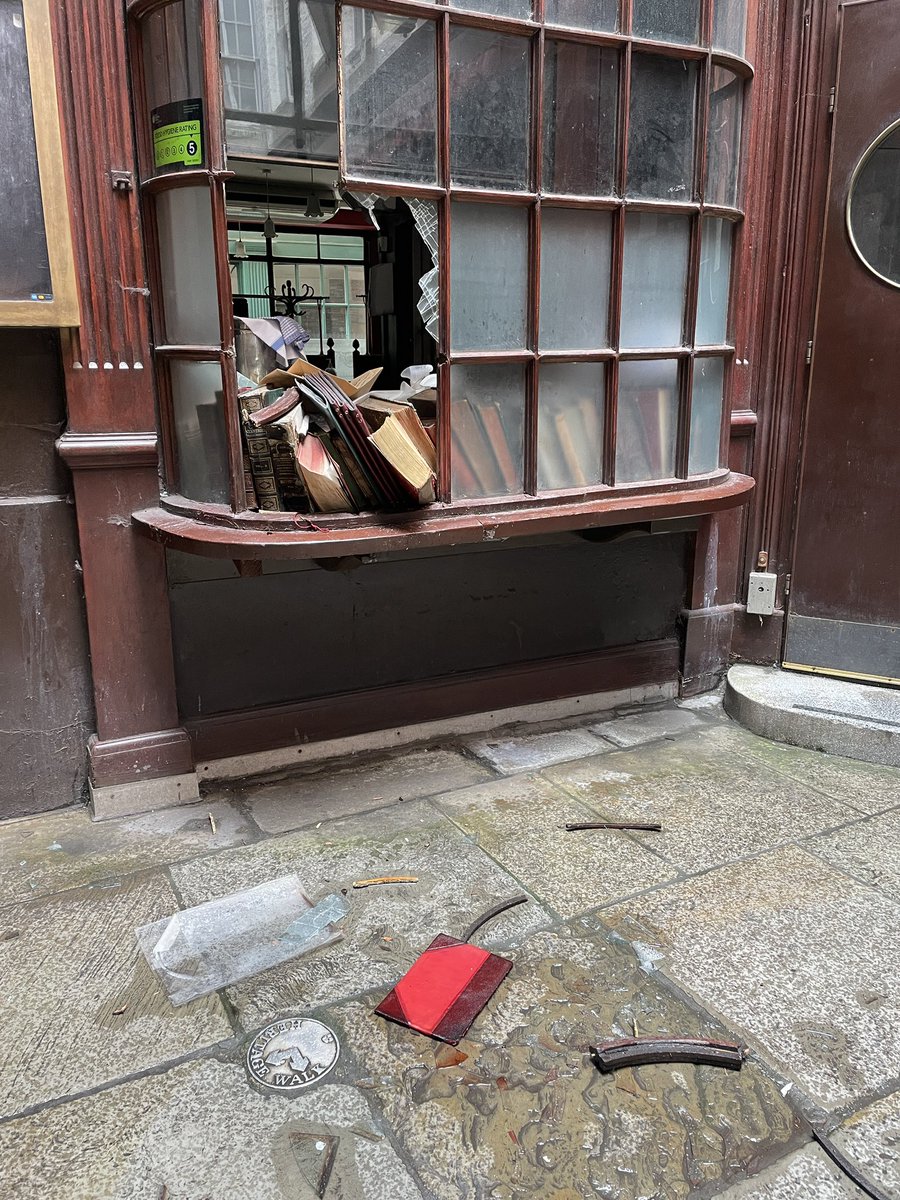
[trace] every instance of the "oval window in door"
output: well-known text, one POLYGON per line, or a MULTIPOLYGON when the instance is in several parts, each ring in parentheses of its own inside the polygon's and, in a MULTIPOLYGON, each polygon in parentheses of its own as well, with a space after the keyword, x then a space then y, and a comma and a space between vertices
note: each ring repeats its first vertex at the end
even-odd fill
POLYGON ((852 177, 848 205, 848 232, 855 251, 866 266, 881 280, 895 287, 900 287, 900 120, 879 136, 862 157, 852 177))

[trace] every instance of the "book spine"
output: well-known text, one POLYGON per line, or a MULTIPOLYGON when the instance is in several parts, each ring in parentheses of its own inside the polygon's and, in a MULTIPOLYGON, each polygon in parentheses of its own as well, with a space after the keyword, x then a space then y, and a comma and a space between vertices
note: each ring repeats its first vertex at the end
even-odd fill
POLYGON ((244 433, 259 510, 264 511, 283 511, 282 505, 275 477, 269 441, 264 431, 246 422, 244 426, 244 433))
POLYGON ((246 505, 248 509, 258 508, 258 504, 250 457, 248 450, 244 447, 242 450, 242 464, 245 498, 246 505))

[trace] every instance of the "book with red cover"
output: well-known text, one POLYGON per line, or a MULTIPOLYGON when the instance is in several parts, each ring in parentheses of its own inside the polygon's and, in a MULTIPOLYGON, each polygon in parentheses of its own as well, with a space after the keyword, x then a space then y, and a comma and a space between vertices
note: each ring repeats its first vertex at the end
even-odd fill
POLYGON ((381 1016, 436 1039, 455 1045, 465 1036, 475 1019, 494 994, 513 966, 511 961, 445 934, 438 935, 374 1011, 381 1016))

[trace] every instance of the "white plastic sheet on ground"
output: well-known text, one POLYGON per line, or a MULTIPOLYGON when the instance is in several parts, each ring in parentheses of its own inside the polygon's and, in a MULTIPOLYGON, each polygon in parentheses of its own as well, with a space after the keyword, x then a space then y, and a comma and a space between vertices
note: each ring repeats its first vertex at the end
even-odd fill
POLYGON ((175 1007, 341 939, 343 933, 334 926, 349 912, 349 904, 339 895, 329 895, 313 907, 296 875, 288 875, 185 910, 135 930, 141 950, 175 1007))

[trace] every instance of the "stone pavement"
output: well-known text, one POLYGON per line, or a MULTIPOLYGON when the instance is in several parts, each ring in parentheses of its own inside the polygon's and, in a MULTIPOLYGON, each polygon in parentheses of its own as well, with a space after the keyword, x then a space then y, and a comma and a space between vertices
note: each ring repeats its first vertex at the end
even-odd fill
POLYGON ((76 809, 0 825, 0 1195, 21 1200, 310 1200, 519 1200, 678 1200, 687 1196, 769 1200, 851 1200, 862 1195, 810 1139, 808 1119, 820 1125, 889 1198, 900 1193, 900 771, 766 743, 729 722, 713 697, 694 702, 520 730, 309 769, 210 794, 197 806, 98 824, 76 809), (187 907, 294 871, 314 899, 346 887, 351 908, 341 942, 175 1009, 136 949, 135 927, 187 907), (531 900, 482 929, 475 941, 514 959, 514 969, 456 1052, 372 1015, 373 1006, 439 931, 456 935, 495 901, 524 890, 531 900), (314 1014, 337 1030, 343 1048, 336 1070, 297 1099, 262 1095, 248 1086, 242 1062, 249 1035, 278 1015, 314 1014), (584 1053, 589 1042, 638 1031, 733 1038, 750 1047, 740 1074, 708 1067, 648 1066, 602 1077, 584 1053), (567 820, 661 821, 663 833, 564 832, 567 820), (417 884, 351 889, 353 880, 387 874, 415 874, 417 884))

